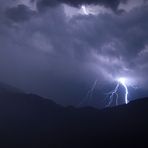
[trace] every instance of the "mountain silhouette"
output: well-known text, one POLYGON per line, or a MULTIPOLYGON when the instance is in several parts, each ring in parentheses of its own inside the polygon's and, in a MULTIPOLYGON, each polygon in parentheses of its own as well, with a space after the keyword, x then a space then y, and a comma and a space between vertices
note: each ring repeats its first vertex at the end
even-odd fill
POLYGON ((134 147, 138 146, 143 147, 147 147, 148 121, 148 98, 144 98, 131 102, 127 105, 121 105, 117 107, 108 108, 99 110, 91 107, 76 108, 71 106, 72 107, 63 107, 48 99, 43 98, 39 96, 33 94, 29 94, 4 91, 0 93, 0 147, 19 147, 24 148, 37 147, 43 148, 47 147, 56 148, 63 148, 104 147, 114 146, 115 147, 134 147))

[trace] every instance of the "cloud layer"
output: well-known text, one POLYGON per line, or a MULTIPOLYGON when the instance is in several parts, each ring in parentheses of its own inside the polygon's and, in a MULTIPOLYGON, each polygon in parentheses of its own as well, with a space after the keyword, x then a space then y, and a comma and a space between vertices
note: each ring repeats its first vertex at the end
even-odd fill
MULTIPOLYGON (((99 4, 113 9, 117 9, 119 5, 119 0, 109 1, 96 0, 92 1, 87 0, 77 1, 60 0, 56 1, 41 0, 37 2, 38 10, 33 10, 31 6, 36 1, 30 1, 30 6, 26 5, 22 2, 22 4, 15 2, 6 5, 4 0, 0 2, 2 9, 1 8, 0 19, 0 60, 1 58, 0 67, 1 71, 0 76, 1 80, 15 85, 26 90, 50 97, 63 104, 76 104, 84 97, 86 92, 90 87, 94 80, 98 79, 98 92, 108 81, 111 82, 117 77, 124 76, 134 79, 133 84, 147 89, 148 59, 148 28, 147 30, 148 22, 147 18, 148 12, 148 5, 144 3, 137 5, 129 11, 119 14, 113 13, 103 13, 96 15, 87 15, 77 14, 70 18, 66 15, 65 6, 58 4, 63 3, 76 7, 83 4, 99 4), (48 5, 52 7, 47 8, 48 5), (38 11, 42 9, 43 11, 38 11)), ((126 3, 124 7, 126 9, 126 3)))
POLYGON ((54 6, 58 6, 56 5, 63 3, 76 7, 80 7, 82 5, 95 5, 99 4, 100 5, 104 5, 105 7, 109 7, 113 9, 114 10, 116 10, 119 5, 122 1, 122 4, 124 1, 124 3, 128 0, 39 0, 38 2, 38 6, 39 8, 43 7, 52 6, 50 7, 54 6))

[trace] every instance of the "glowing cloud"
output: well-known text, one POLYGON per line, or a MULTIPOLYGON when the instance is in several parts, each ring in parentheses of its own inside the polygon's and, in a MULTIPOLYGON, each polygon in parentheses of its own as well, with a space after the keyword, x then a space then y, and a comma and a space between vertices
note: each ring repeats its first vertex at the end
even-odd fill
POLYGON ((89 15, 89 11, 88 13, 87 9, 85 5, 81 5, 83 6, 81 7, 83 12, 85 15, 89 15))

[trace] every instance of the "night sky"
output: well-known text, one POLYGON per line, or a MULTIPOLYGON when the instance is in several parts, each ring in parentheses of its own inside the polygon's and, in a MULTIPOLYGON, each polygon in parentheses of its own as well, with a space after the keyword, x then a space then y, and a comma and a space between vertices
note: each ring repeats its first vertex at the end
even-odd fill
POLYGON ((126 77, 129 90, 129 96, 131 100, 137 98, 147 96, 148 82, 148 1, 146 0, 0 0, 0 81, 7 83, 27 92, 35 93, 53 100, 64 105, 76 105, 86 98, 85 105, 92 105, 100 107, 104 106, 106 93, 114 89, 116 84, 115 79, 122 77, 126 77), (96 80, 97 82, 93 95, 89 98, 86 96, 96 80))

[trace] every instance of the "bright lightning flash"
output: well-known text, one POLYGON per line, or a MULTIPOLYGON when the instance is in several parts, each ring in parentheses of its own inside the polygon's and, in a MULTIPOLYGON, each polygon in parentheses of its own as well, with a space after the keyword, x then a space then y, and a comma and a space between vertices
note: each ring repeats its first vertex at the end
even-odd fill
POLYGON ((124 86, 125 90, 125 102, 127 105, 129 101, 128 100, 128 89, 126 83, 127 79, 126 81, 126 78, 120 78, 119 77, 118 82, 124 86))
POLYGON ((117 84, 115 88, 112 92, 108 93, 110 94, 109 98, 110 100, 107 106, 107 107, 110 106, 113 101, 115 95, 116 96, 115 100, 116 98, 116 105, 118 105, 118 95, 117 91, 118 91, 120 85, 122 85, 125 89, 125 95, 124 99, 126 104, 128 104, 129 100, 128 99, 128 94, 127 79, 125 78, 121 78, 123 77, 119 78, 115 81, 117 81, 117 84))
POLYGON ((81 5, 83 6, 81 7, 83 11, 83 12, 85 15, 89 15, 89 12, 87 10, 85 5, 81 5))

